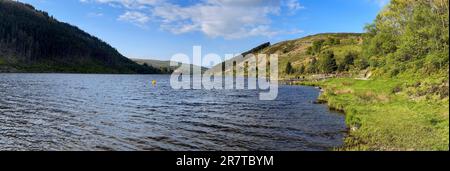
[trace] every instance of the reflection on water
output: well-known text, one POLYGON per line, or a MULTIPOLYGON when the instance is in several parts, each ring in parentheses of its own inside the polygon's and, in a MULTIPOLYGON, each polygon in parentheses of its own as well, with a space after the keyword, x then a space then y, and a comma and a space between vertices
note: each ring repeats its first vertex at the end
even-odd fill
POLYGON ((315 88, 305 87, 280 86, 278 99, 274 101, 258 101, 259 92, 247 90, 218 90, 214 91, 198 90, 172 90, 169 84, 169 76, 163 75, 87 75, 65 74, 0 74, 0 150, 325 150, 342 144, 345 128, 344 119, 342 115, 329 111, 326 106, 311 103, 318 97, 318 92, 315 88), (152 87, 152 80, 157 80, 157 85, 152 87))

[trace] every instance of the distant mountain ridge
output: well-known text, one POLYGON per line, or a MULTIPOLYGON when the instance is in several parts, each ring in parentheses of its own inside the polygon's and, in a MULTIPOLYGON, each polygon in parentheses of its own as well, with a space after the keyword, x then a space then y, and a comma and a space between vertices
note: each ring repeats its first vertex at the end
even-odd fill
MULTIPOLYGON (((163 73, 161 74, 170 74, 178 67, 171 67, 170 65, 170 61, 166 61, 147 59, 131 59, 135 62, 141 65, 145 65, 158 69, 163 73)), ((195 69, 200 68, 200 66, 194 65, 191 64, 192 69, 195 69)), ((203 72, 209 69, 210 68, 202 67, 201 67, 201 71, 203 72)))
POLYGON ((104 73, 137 74, 152 74, 161 73, 161 70, 148 66, 140 65, 125 57, 107 43, 87 33, 72 25, 58 21, 45 12, 36 10, 33 6, 19 2, 8 0, 0 0, 0 72, 51 72, 74 73, 104 73))

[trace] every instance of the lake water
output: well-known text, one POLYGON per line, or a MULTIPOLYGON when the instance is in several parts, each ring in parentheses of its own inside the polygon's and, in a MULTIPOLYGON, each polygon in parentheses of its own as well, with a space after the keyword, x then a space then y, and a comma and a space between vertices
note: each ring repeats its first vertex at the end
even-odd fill
POLYGON ((331 111, 324 105, 312 104, 319 94, 316 88, 295 86, 280 86, 278 98, 274 101, 262 101, 258 99, 259 92, 250 90, 172 90, 169 84, 169 75, 88 75, 66 74, 0 74, 0 150, 281 150, 286 151, 309 150, 327 150, 342 144, 346 129, 343 115, 331 111), (155 87, 150 84, 153 79, 159 81, 155 87))

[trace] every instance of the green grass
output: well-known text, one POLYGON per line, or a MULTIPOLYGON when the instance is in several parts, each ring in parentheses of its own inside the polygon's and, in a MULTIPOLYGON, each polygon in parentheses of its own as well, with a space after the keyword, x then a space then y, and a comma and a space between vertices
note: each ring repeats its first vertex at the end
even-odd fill
POLYGON ((409 85, 408 81, 398 79, 361 80, 357 80, 350 78, 337 78, 319 82, 302 83, 306 85, 322 86, 326 91, 321 95, 320 99, 328 102, 330 108, 346 112, 346 122, 350 129, 349 134, 345 140, 345 146, 337 150, 413 150, 449 150, 449 101, 447 96, 445 99, 433 98, 413 99, 407 93, 392 91, 398 87, 404 85, 409 85))

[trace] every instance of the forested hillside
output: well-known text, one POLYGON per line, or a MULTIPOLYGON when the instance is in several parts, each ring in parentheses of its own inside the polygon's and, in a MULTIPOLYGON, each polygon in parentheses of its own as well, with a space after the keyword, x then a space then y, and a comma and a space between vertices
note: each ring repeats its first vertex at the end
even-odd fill
POLYGON ((151 67, 139 65, 123 56, 115 49, 101 40, 81 30, 74 26, 64 23, 58 21, 45 12, 37 10, 30 5, 10 0, 0 0, 0 72, 62 72, 85 73, 159 73, 159 70, 151 67))

